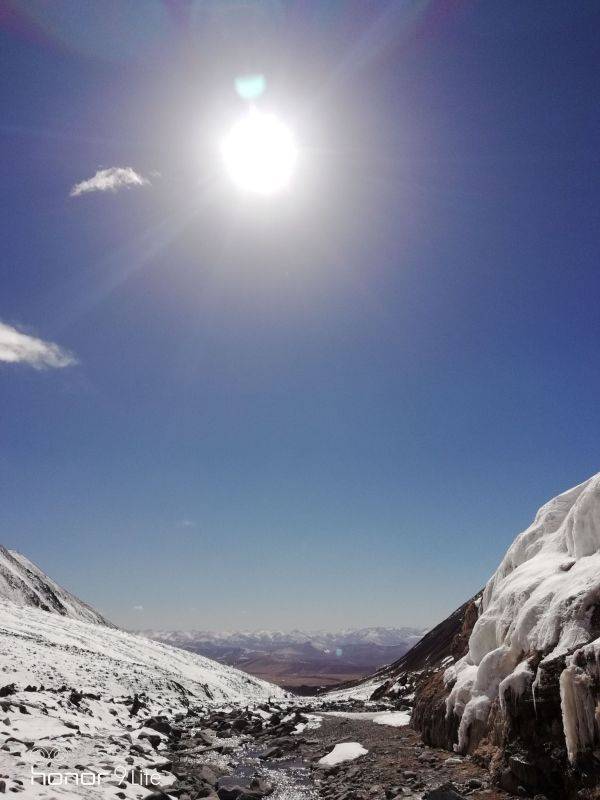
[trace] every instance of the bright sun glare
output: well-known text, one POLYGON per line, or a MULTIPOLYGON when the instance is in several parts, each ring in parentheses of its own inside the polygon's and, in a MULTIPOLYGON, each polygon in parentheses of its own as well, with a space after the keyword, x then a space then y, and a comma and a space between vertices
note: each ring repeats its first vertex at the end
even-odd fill
POLYGON ((275 115, 263 113, 253 109, 244 117, 237 122, 223 141, 221 148, 226 168, 234 182, 244 191, 266 195, 272 194, 286 187, 293 173, 297 158, 297 148, 291 131, 275 115))

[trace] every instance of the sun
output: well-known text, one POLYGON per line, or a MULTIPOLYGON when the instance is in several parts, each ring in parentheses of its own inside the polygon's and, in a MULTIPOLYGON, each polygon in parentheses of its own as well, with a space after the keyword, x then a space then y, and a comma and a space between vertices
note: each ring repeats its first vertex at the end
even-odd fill
POLYGON ((274 115, 260 112, 253 109, 235 124, 221 143, 221 150, 227 172, 238 187, 247 192, 264 195, 272 195, 288 186, 296 164, 298 152, 294 138, 289 128, 274 115))

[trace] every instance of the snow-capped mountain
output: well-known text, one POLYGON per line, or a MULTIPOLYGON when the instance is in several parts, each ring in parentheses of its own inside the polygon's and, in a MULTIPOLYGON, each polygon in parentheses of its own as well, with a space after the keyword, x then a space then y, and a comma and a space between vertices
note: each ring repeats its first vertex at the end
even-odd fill
POLYGON ((186 631, 144 631, 145 636, 201 654, 287 687, 332 685, 368 674, 381 665, 394 661, 411 647, 422 636, 422 631, 414 628, 393 628, 373 627, 335 632, 294 630, 289 632, 277 631, 234 632, 186 631))
POLYGON ((253 649, 269 646, 299 645, 309 643, 316 648, 326 649, 359 644, 371 644, 381 646, 395 646, 417 641, 425 633, 422 629, 406 627, 367 627, 333 632, 319 630, 313 631, 294 629, 290 631, 269 630, 249 631, 168 630, 146 630, 141 632, 148 637, 182 646, 187 643, 208 643, 253 649))
POLYGON ((91 607, 61 587, 32 562, 23 555, 0 545, 0 597, 20 606, 37 608, 73 619, 104 625, 113 625, 91 607))
POLYGON ((462 655, 464 651, 465 638, 463 631, 466 627, 470 631, 476 615, 481 592, 461 606, 440 623, 428 631, 405 653, 397 660, 380 668, 376 673, 361 681, 354 681, 328 692, 327 697, 331 700, 377 700, 386 698, 398 703, 412 704, 414 698, 416 686, 427 673, 453 661, 457 651, 462 655))

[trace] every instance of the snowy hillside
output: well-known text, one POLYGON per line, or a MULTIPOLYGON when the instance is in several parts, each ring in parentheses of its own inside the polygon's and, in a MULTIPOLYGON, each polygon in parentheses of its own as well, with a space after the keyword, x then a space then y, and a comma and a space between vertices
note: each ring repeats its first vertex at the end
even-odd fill
POLYGON ((175 779, 163 751, 165 737, 146 727, 152 715, 163 715, 172 720, 176 714, 186 715, 188 708, 203 708, 223 702, 250 704, 284 696, 282 691, 242 673, 181 649, 177 649, 106 626, 85 622, 0 600, 0 741, 0 769, 8 791, 17 792, 30 799, 48 797, 48 788, 31 779, 34 771, 46 768, 47 752, 56 752, 64 769, 81 771, 83 764, 89 774, 106 774, 102 787, 88 788, 82 784, 53 787, 52 797, 113 797, 120 787, 120 797, 135 800, 150 791, 121 776, 138 769, 149 771, 164 788, 175 779))
POLYGON ((145 727, 152 725, 152 716, 161 715, 166 719, 182 718, 193 708, 196 714, 220 703, 239 703, 247 706, 273 698, 285 698, 285 693, 276 687, 198 655, 119 630, 104 620, 99 614, 59 586, 23 556, 0 547, 0 773, 3 777, 1 791, 21 793, 28 798, 48 798, 48 789, 35 779, 55 752, 64 768, 81 772, 83 764, 89 776, 104 774, 104 784, 90 788, 82 783, 53 786, 52 796, 112 797, 120 786, 120 798, 135 800, 148 793, 146 786, 137 785, 130 775, 142 768, 165 788, 176 779, 164 754, 166 736, 145 727))
POLYGON ((56 688, 65 685, 81 691, 112 697, 145 693, 169 705, 180 705, 183 698, 200 702, 240 701, 261 700, 271 696, 283 696, 281 690, 238 671, 197 655, 113 628, 79 621, 31 608, 21 608, 10 602, 0 600, 0 676, 3 684, 34 685, 56 688))
POLYGON ((445 682, 451 688, 446 709, 459 717, 458 748, 462 752, 472 746, 471 733, 485 724, 493 702, 498 700, 505 713, 509 697, 512 704, 526 691, 539 695, 556 673, 560 676, 560 706, 569 759, 573 762, 580 753, 597 745, 600 739, 600 721, 596 714, 600 668, 600 478, 599 474, 550 501, 539 510, 532 525, 517 537, 484 590, 480 611, 469 640, 468 653, 445 672, 445 682))
POLYGON ((30 606, 71 618, 104 625, 112 625, 92 608, 61 587, 23 555, 0 545, 0 597, 21 606, 30 606))

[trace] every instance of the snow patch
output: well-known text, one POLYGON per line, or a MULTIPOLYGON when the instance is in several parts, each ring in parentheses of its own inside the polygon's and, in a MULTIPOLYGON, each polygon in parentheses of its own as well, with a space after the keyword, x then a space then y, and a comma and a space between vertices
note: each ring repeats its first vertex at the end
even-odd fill
POLYGON ((307 730, 313 730, 317 729, 321 727, 322 721, 320 717, 316 715, 310 714, 303 715, 307 718, 307 722, 298 723, 292 732, 292 735, 298 735, 302 733, 307 730))
POLYGON ((373 712, 353 712, 332 711, 328 712, 322 712, 322 716, 326 716, 374 722, 375 724, 386 725, 393 727, 398 727, 408 725, 410 721, 411 715, 411 711, 395 711, 373 712))
POLYGON ((373 719, 374 724, 383 725, 394 727, 400 727, 408 725, 410 723, 411 713, 408 711, 397 711, 393 712, 383 712, 377 715, 373 719))
POLYGON ((351 700, 368 701, 375 690, 384 683, 384 679, 376 680, 371 679, 357 685, 348 688, 331 691, 322 696, 329 701, 346 701, 351 700))
POLYGON ((354 760, 368 753, 368 750, 363 747, 360 743, 354 742, 337 743, 331 752, 319 760, 318 764, 324 766, 333 766, 348 761, 354 760))

